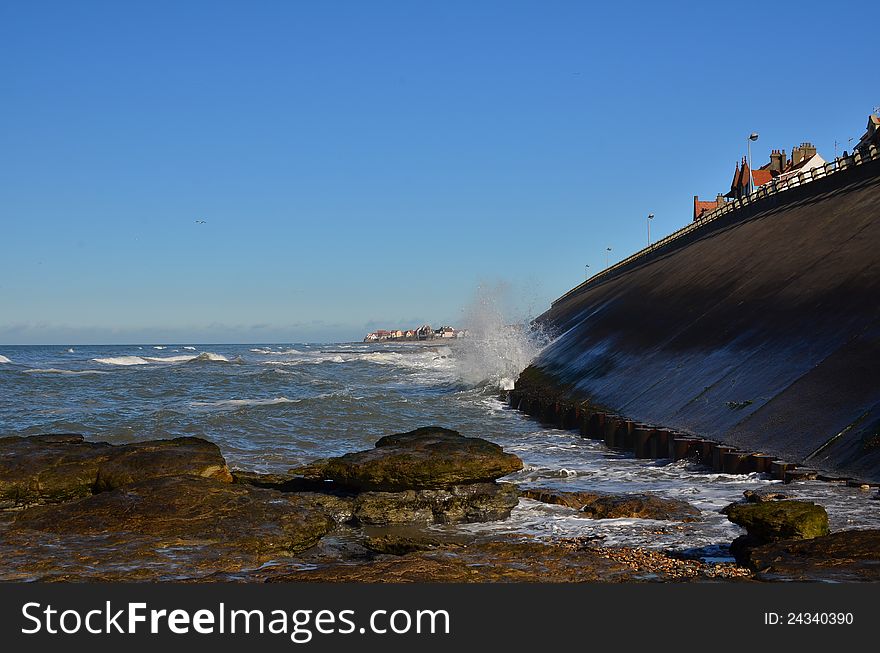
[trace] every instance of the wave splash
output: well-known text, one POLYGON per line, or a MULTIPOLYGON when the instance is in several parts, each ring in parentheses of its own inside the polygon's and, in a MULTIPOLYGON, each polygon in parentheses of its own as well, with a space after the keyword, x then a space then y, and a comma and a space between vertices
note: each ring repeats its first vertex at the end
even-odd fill
POLYGON ((12 361, 8 358, 2 355, 0 355, 0 364, 7 363, 11 363, 12 361))
POLYGON ((527 319, 511 323, 506 317, 502 305, 506 290, 503 285, 492 287, 480 285, 472 301, 464 310, 463 321, 469 336, 458 341, 453 359, 459 379, 469 385, 476 386, 485 385, 502 390, 512 390, 518 376, 537 356, 549 340, 546 334, 527 319))

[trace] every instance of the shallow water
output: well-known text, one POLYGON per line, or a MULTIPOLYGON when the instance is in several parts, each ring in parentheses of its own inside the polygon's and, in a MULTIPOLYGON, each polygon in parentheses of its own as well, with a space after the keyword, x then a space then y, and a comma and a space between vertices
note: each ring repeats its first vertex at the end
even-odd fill
MULTIPOLYGON (((89 439, 116 442, 187 435, 204 437, 218 443, 232 468, 276 473, 317 458, 370 447, 380 436, 427 425, 441 425, 497 442, 523 459, 526 468, 507 479, 528 486, 612 492, 650 492, 686 500, 703 510, 703 520, 685 524, 630 519, 594 520, 577 517, 566 508, 523 500, 507 521, 458 527, 481 532, 510 532, 550 538, 580 536, 601 538, 606 544, 639 545, 688 551, 705 558, 726 557, 725 546, 742 531, 717 512, 723 506, 742 497, 743 490, 767 487, 775 482, 757 475, 740 476, 711 473, 687 463, 635 459, 571 432, 544 428, 523 414, 506 408, 496 395, 511 373, 506 369, 485 369, 483 382, 475 382, 475 364, 492 367, 475 343, 435 341, 426 343, 361 344, 199 345, 193 343, 94 347, 0 347, 0 365, 0 435, 70 432, 82 433, 89 439)), ((779 488, 790 496, 818 501, 829 510, 832 529, 880 527, 880 502, 871 498, 876 493, 823 482, 802 482, 779 488)))

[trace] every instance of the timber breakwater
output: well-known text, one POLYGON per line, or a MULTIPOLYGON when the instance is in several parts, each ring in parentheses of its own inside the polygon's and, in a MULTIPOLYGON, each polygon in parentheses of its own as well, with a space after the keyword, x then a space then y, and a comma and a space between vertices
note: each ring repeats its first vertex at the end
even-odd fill
POLYGON ((509 397, 510 404, 550 422, 647 457, 697 458, 727 472, 770 472, 781 478, 815 476, 880 482, 880 233, 880 151, 875 147, 809 172, 779 187, 763 188, 720 209, 590 279, 558 299, 538 320, 556 338, 521 375, 509 397))

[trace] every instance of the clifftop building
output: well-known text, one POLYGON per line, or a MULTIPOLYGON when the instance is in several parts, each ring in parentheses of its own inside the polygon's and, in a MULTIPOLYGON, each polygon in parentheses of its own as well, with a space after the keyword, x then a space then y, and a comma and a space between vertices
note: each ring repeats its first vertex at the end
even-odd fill
MULTIPOLYGON (((749 194, 751 181, 751 191, 776 179, 783 179, 817 167, 825 165, 826 161, 817 152, 816 147, 811 143, 805 142, 792 148, 791 159, 787 158, 785 150, 772 150, 769 162, 757 169, 751 170, 745 156, 736 165, 730 189, 725 195, 719 193, 714 201, 701 201, 698 196, 694 195, 694 205, 693 220, 695 221, 703 215, 724 205, 725 201, 739 199, 749 194)), ((880 127, 880 120, 875 125, 880 127)), ((871 127, 869 120, 869 132, 871 127)))

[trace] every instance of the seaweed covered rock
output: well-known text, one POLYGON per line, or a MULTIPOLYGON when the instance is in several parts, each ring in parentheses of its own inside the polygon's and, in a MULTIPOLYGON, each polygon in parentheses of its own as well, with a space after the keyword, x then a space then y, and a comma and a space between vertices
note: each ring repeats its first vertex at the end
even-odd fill
POLYGON ((748 549, 744 553, 743 564, 759 574, 759 578, 766 580, 778 580, 809 581, 822 580, 835 582, 880 581, 880 529, 843 531, 809 539, 775 541, 748 549))
POLYGON ((743 527, 754 541, 769 542, 784 539, 809 539, 829 534, 828 515, 824 508, 812 502, 792 500, 782 500, 743 504, 737 503, 729 505, 722 510, 730 521, 743 527))
POLYGON ((334 526, 323 505, 307 495, 287 494, 194 476, 169 476, 141 481, 61 505, 32 507, 19 513, 11 526, 11 533, 34 532, 84 538, 110 534, 123 542, 138 542, 151 549, 197 544, 201 547, 223 546, 264 558, 274 555, 296 553, 311 547, 334 526))
POLYGON ((690 522, 699 519, 700 511, 690 504, 682 500, 665 498, 649 494, 610 494, 587 492, 568 492, 536 488, 521 491, 521 496, 546 503, 565 506, 578 510, 583 516, 596 519, 633 518, 690 522))
POLYGON ((396 492, 400 491, 449 488, 456 485, 488 482, 522 469, 522 461, 515 455, 504 452, 500 446, 480 438, 464 437, 455 431, 438 427, 425 427, 406 433, 384 437, 378 440, 374 449, 352 453, 329 459, 312 472, 345 487, 360 491, 396 492))
POLYGON ((99 466, 109 458, 112 446, 107 443, 86 442, 82 435, 67 434, 22 437, 12 436, 0 439, 0 508, 9 509, 38 504, 64 502, 91 494, 98 472, 99 466))
POLYGON ((232 479, 221 452, 215 444, 199 438, 190 437, 140 442, 115 446, 105 442, 88 442, 80 434, 0 437, 0 509, 16 509, 34 505, 61 503, 119 487, 137 481, 167 476, 190 474, 228 482, 232 479))
POLYGON ((169 476, 191 475, 209 478, 228 483, 232 481, 232 477, 218 446, 212 442, 196 437, 181 437, 176 439, 144 441, 113 447, 110 451, 109 459, 100 464, 94 488, 95 492, 107 491, 138 481, 169 476))
POLYGON ((355 497, 352 516, 356 523, 368 525, 421 524, 441 523, 446 524, 481 522, 508 518, 512 509, 518 504, 519 494, 516 486, 508 483, 471 483, 444 489, 412 490, 397 492, 364 492, 355 497))

